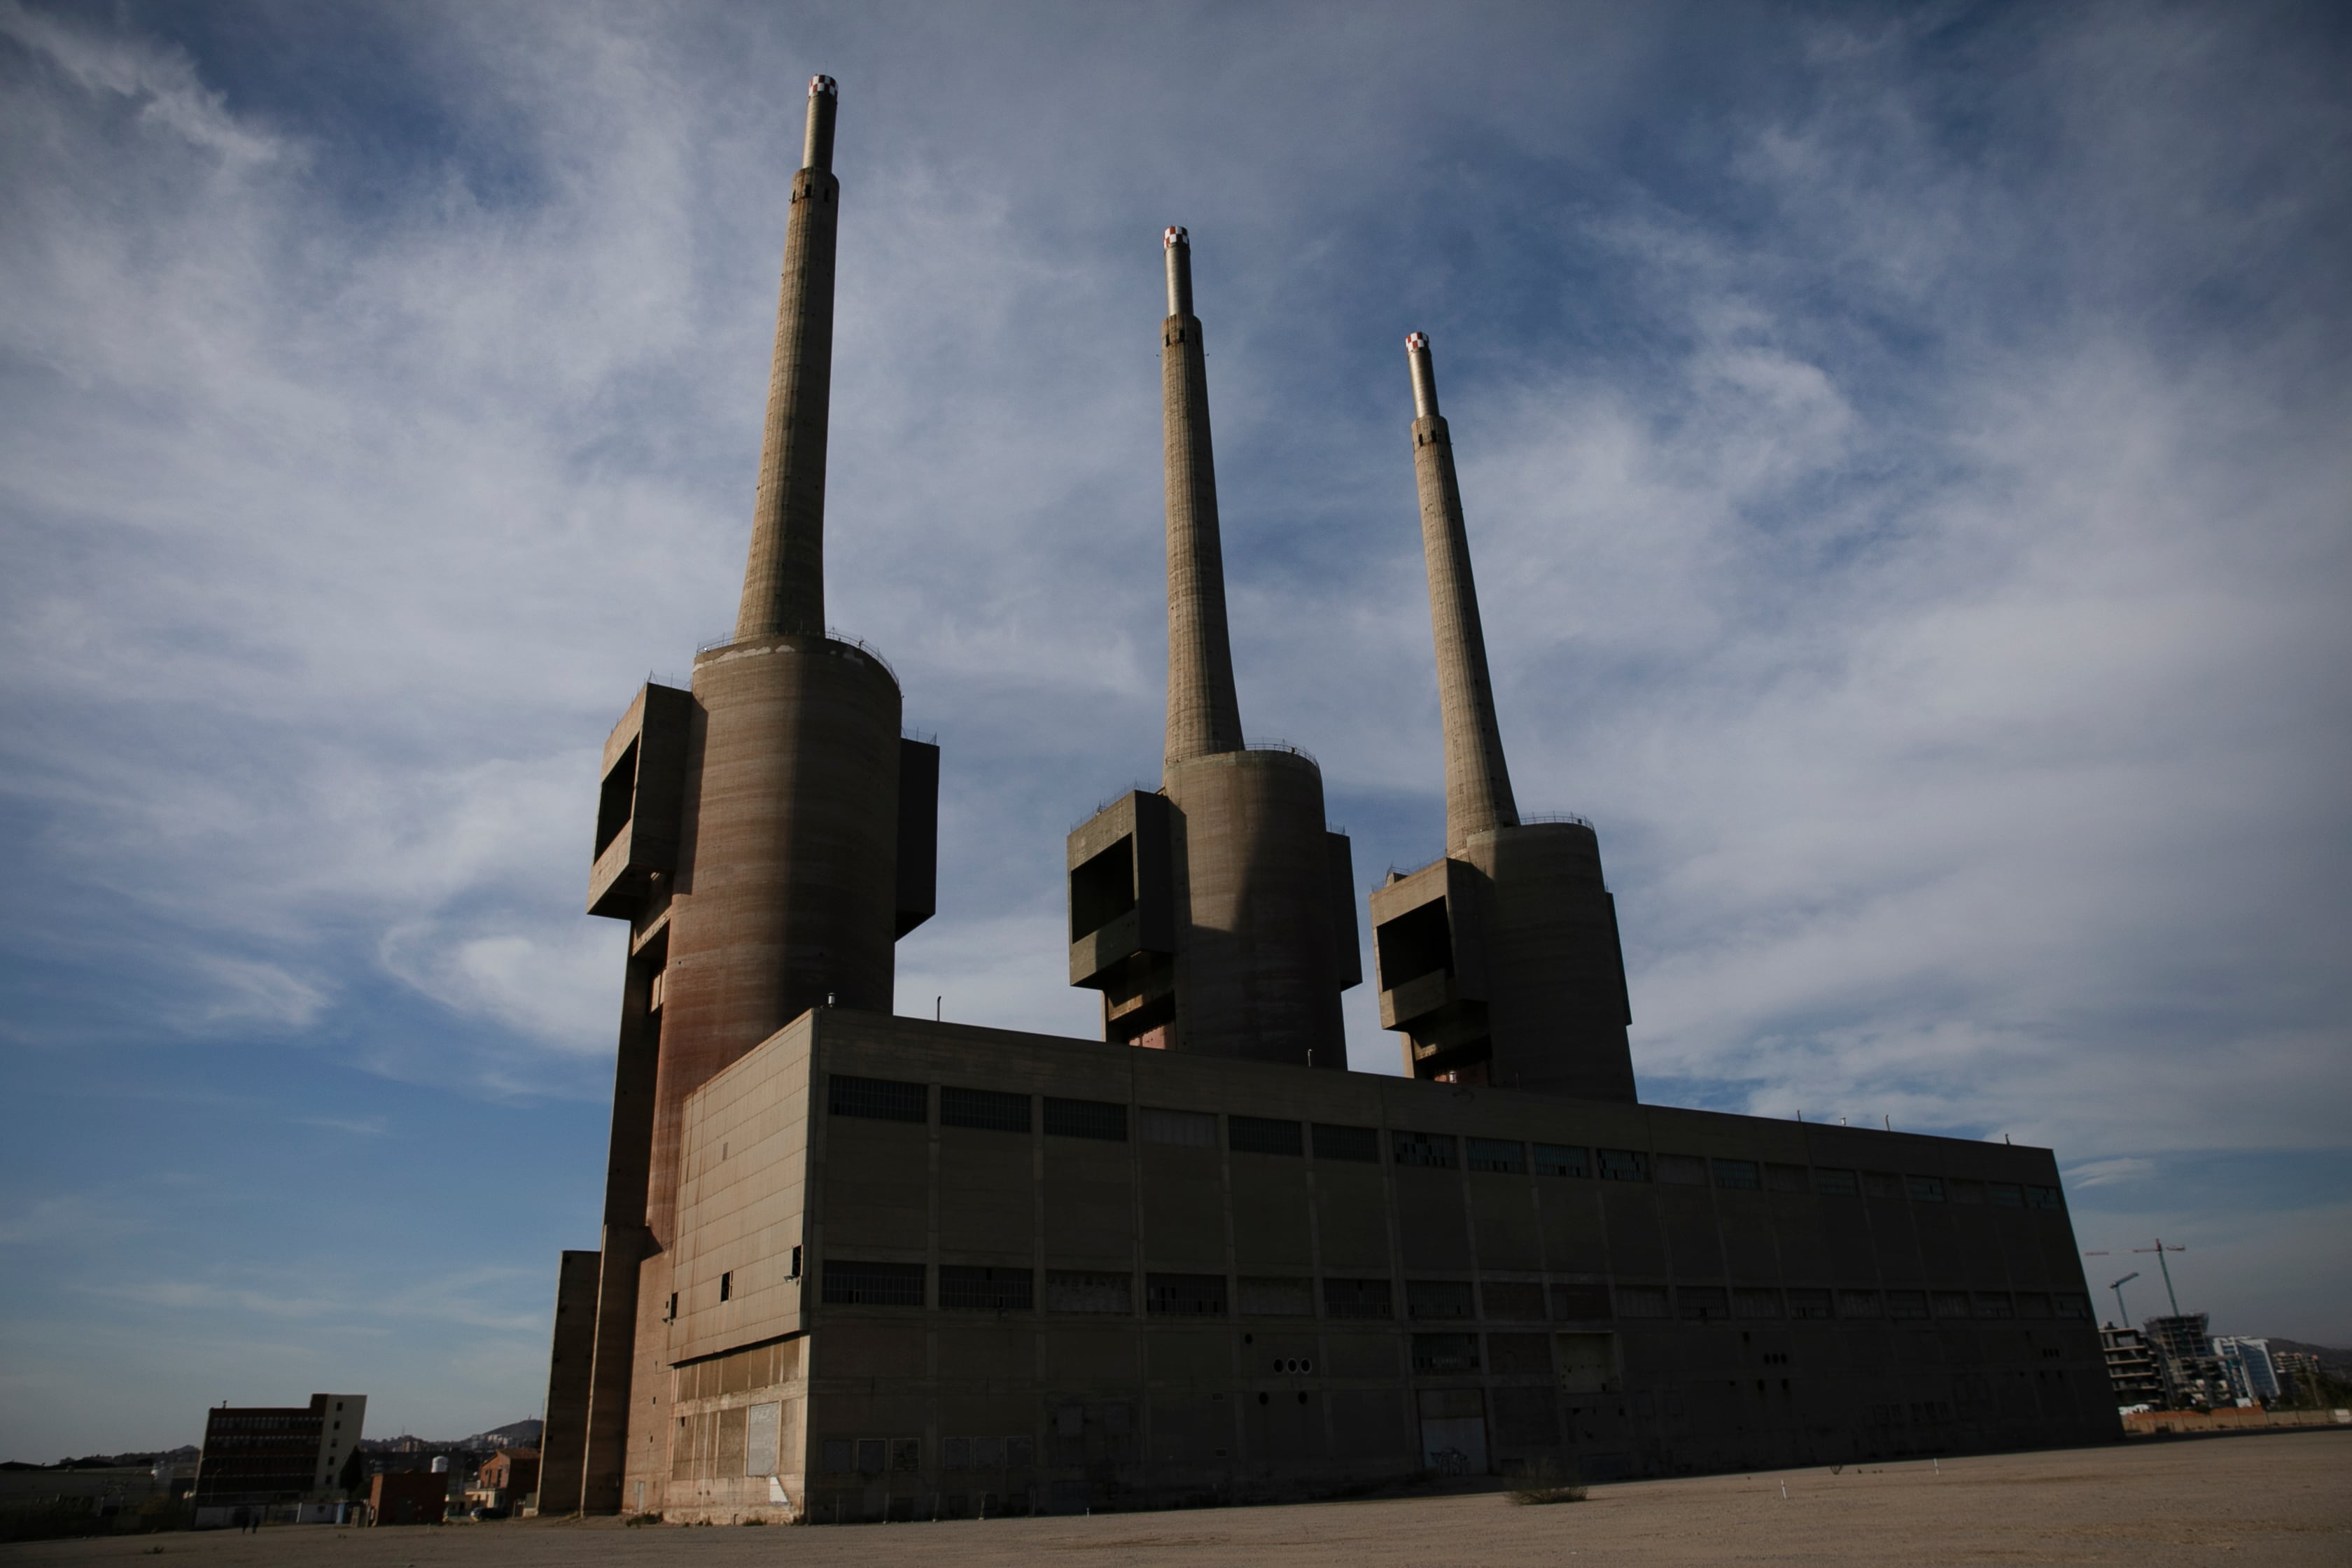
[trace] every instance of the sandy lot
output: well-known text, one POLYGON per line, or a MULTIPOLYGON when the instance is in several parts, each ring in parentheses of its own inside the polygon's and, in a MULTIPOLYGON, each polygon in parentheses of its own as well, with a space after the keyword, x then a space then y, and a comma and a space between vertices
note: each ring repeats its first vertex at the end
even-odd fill
POLYGON ((930 1559, 967 1568, 1050 1568, 1084 1563, 1159 1568, 1212 1561, 1285 1568, 1497 1568, 1706 1563, 2112 1563, 2150 1568, 2177 1563, 2352 1564, 2352 1431, 2315 1432, 2174 1441, 1844 1470, 1811 1469, 1596 1487, 1584 1503, 1522 1509, 1497 1494, 1096 1517, 827 1528, 623 1528, 614 1521, 527 1521, 366 1531, 279 1526, 252 1537, 222 1532, 0 1547, 0 1564, 83 1563, 155 1557, 211 1564, 483 1565, 628 1564, 892 1564, 930 1559))

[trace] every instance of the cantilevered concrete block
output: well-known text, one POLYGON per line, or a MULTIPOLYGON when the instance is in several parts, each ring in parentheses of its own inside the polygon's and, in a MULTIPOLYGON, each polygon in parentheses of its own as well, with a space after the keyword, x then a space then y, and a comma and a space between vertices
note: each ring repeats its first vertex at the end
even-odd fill
POLYGON ((689 734, 695 704, 690 692, 650 683, 643 688, 606 742, 587 912, 593 915, 633 919, 652 890, 654 879, 677 870, 689 734))

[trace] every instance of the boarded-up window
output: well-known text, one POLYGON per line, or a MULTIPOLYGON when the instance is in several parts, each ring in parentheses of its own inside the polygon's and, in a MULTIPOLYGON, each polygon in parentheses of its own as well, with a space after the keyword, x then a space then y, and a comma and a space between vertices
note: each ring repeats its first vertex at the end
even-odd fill
POLYGON ((1964 1179, 1953 1179, 1948 1184, 1948 1194, 1950 1202, 1957 1205, 1981 1205, 1986 1201, 1984 1183, 1964 1179))
POLYGON ((2005 1292, 1976 1292, 1975 1297, 1975 1315, 1981 1320, 2003 1321, 2011 1319, 2016 1315, 2010 1298, 2005 1292))
POLYGON ((1412 1368, 1417 1373, 1476 1372, 1479 1366, 1478 1338, 1473 1333, 1416 1333, 1412 1336, 1412 1368))
POLYGON ((748 1409, 739 1405, 719 1411, 718 1434, 718 1450, 715 1469, 717 1476, 732 1477, 748 1473, 744 1468, 748 1409))
POLYGON ((1758 1164, 1751 1161, 1718 1158, 1711 1161, 1715 1183, 1719 1187, 1737 1190, 1760 1190, 1760 1174, 1758 1164))
POLYGON ((1229 1146, 1235 1152, 1276 1155, 1299 1156, 1305 1152, 1301 1124, 1296 1121, 1229 1115, 1227 1119, 1229 1146))
POLYGON ((1787 1293, 1790 1317, 1801 1321, 1826 1321, 1832 1318, 1831 1292, 1825 1289, 1792 1288, 1787 1293))
POLYGON ((1124 1142, 1128 1140, 1127 1107, 1122 1104, 1048 1097, 1044 1100, 1044 1131, 1050 1136, 1075 1137, 1124 1142))
POLYGON ((1371 1279, 1328 1278, 1322 1282, 1327 1314, 1335 1319, 1364 1319, 1391 1320, 1393 1316, 1390 1280, 1371 1279))
POLYGON ((1495 1173, 1517 1174, 1526 1173, 1525 1146, 1518 1142, 1473 1137, 1467 1140, 1467 1163, 1470 1171, 1495 1173))
POLYGON ((847 1438, 824 1438, 818 1444, 820 1458, 820 1472, 829 1474, 840 1474, 851 1472, 855 1468, 854 1440, 847 1438))
POLYGON ((2046 1321, 2053 1316, 2052 1299, 2046 1293, 2021 1292, 2015 1296, 2016 1315, 2021 1320, 2046 1321))
POLYGON ((1534 1168, 1538 1175, 1584 1178, 1590 1175, 1590 1152, 1586 1148, 1538 1143, 1533 1145, 1534 1168))
POLYGON ((1520 1448, 1549 1448, 1559 1444, 1559 1430, 1555 1391, 1548 1386, 1503 1386, 1492 1390, 1493 1410, 1496 1440, 1503 1447, 1520 1448))
POLYGON ((1727 1291, 1720 1287, 1677 1287, 1675 1292, 1680 1317, 1686 1321, 1719 1321, 1729 1316, 1727 1291))
POLYGON ((1456 1141, 1453 1135, 1418 1132, 1398 1130, 1391 1132, 1393 1161, 1398 1166, 1445 1169, 1454 1169, 1457 1164, 1456 1141))
POLYGON ((1930 1314, 1925 1292, 1915 1290, 1890 1289, 1885 1294, 1888 1318, 1892 1320, 1912 1321, 1927 1320, 1930 1314))
POLYGON ((922 1307, 925 1303, 925 1268, 919 1263, 887 1263, 826 1259, 823 1266, 822 1300, 828 1305, 922 1307))
POLYGON ((1775 1289, 1757 1287, 1739 1287, 1733 1289, 1733 1309, 1737 1316, 1747 1319, 1771 1319, 1782 1316, 1780 1292, 1775 1289))
POLYGON ((1904 1195, 1902 1179, 1896 1173, 1865 1170, 1862 1174, 1863 1195, 1874 1198, 1896 1198, 1904 1195))
POLYGON ((1488 1369, 1497 1373, 1544 1374, 1552 1371, 1548 1336, 1541 1333, 1490 1333, 1486 1339, 1488 1369))
POLYGON ((1491 1320, 1541 1321, 1547 1317, 1544 1287, 1535 1282, 1486 1280, 1480 1283, 1479 1291, 1485 1316, 1491 1320))
POLYGON ((1644 1182, 1649 1180, 1647 1156, 1641 1152, 1622 1150, 1601 1149, 1595 1151, 1600 1179, 1611 1181, 1644 1182))
POLYGON ((1049 1311, 1129 1314, 1132 1313, 1132 1277, 1126 1273, 1056 1270, 1048 1273, 1046 1307, 1049 1311))
POLYGON ((828 1110, 833 1116, 873 1119, 922 1124, 928 1120, 928 1086, 923 1084, 829 1074, 828 1110))
POLYGON ((780 1467, 780 1441, 781 1403, 764 1403, 751 1406, 747 1429, 744 1474, 751 1476, 770 1476, 777 1473, 780 1467))
POLYGON ((1768 1190, 1781 1192, 1802 1193, 1811 1190, 1809 1173, 1805 1166, 1769 1163, 1765 1167, 1765 1184, 1768 1190))
POLYGON ((944 1310, 1029 1311, 1034 1306, 1034 1271, 1028 1268, 943 1265, 940 1268, 940 1304, 944 1310))
POLYGON ((909 1437, 891 1439, 891 1469, 901 1473, 919 1471, 920 1466, 920 1439, 909 1437))
POLYGON ((1325 1160, 1379 1163, 1378 1132, 1373 1128, 1317 1123, 1313 1127, 1313 1148, 1315 1159, 1325 1160))
POLYGON ((1144 1106, 1139 1112, 1139 1129, 1141 1141, 1147 1143, 1207 1149, 1216 1147, 1216 1117, 1209 1113, 1144 1106))
POLYGON ((1226 1279, 1222 1275, 1148 1274, 1145 1303, 1150 1314, 1184 1317, 1222 1317, 1227 1314, 1226 1279))
POLYGON ((1963 1320, 1971 1316, 1969 1299, 1965 1291, 1936 1291, 1931 1293, 1931 1302, 1935 1317, 1938 1319, 1963 1320))
POLYGON ((1883 1300, 1875 1289, 1843 1289, 1837 1292, 1837 1309, 1840 1317, 1849 1320, 1866 1320, 1882 1318, 1885 1314, 1883 1300))
POLYGON ((1560 1384, 1567 1392, 1589 1394, 1612 1392, 1616 1383, 1616 1362, 1614 1336, 1607 1333, 1565 1332, 1554 1336, 1560 1384))
POLYGON ((1706 1165, 1703 1158, 1684 1154, 1659 1152, 1654 1159, 1655 1178, 1660 1184, 1670 1184, 1702 1185, 1706 1182, 1706 1165))
POLYGON ((1238 1281, 1238 1305, 1243 1316, 1313 1316, 1314 1310, 1313 1296, 1308 1281, 1300 1279, 1244 1278, 1238 1281))
POLYGON ((856 1441, 856 1469, 859 1474, 868 1477, 877 1477, 883 1473, 887 1463, 887 1440, 877 1438, 861 1438, 856 1441))
POLYGON ((969 1128, 1026 1134, 1031 1131, 1032 1100, 1029 1095, 949 1086, 940 1087, 940 1120, 942 1126, 969 1128))
POLYGON ((1612 1317, 1609 1287, 1601 1283, 1553 1283, 1549 1289, 1552 1318, 1557 1321, 1605 1321, 1612 1317))
POLYGON ((1407 1316, 1417 1321, 1468 1320, 1473 1316, 1470 1286, 1465 1280, 1407 1280, 1406 1285, 1407 1316))
POLYGON ((1667 1291, 1662 1287, 1620 1285, 1615 1291, 1618 1316, 1630 1319, 1663 1319, 1668 1316, 1667 1291))

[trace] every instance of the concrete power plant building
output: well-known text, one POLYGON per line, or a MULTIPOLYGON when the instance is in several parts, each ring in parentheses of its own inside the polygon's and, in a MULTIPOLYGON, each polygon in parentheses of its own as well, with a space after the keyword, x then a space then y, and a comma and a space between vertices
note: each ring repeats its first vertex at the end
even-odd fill
POLYGON ((894 1016, 894 943, 933 910, 939 751, 901 734, 899 686, 877 654, 825 629, 822 535, 835 237, 835 84, 816 78, 792 198, 751 548, 735 634, 697 657, 690 689, 644 687, 606 744, 587 908, 630 925, 600 1247, 562 1257, 543 1444, 540 1510, 832 1521, 1151 1506, 1323 1495, 1434 1469, 1495 1470, 1544 1460, 1591 1479, 2099 1441, 2113 1435, 2113 1404, 2050 1151, 1652 1106, 1635 1100, 1615 917, 1589 826, 1519 818, 1503 763, 1450 446, 1423 342, 1414 341, 1415 451, 1447 743, 1446 858, 1372 892, 1383 1023, 1403 1034, 1410 1078, 1346 1071, 1338 998, 1360 975, 1348 841, 1328 830, 1315 763, 1244 741, 1227 633, 1204 366, 1184 231, 1163 237, 1170 310, 1161 324, 1171 660, 1163 783, 1112 801, 1069 839, 1070 981, 1103 993, 1102 1039, 1080 1040, 894 1016))

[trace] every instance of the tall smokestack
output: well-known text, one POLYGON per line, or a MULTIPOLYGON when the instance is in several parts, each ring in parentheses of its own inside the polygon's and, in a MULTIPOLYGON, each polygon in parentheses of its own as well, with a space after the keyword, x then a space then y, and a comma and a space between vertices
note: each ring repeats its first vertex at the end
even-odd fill
POLYGON ((820 74, 810 80, 803 164, 793 184, 753 526, 735 636, 737 640, 790 633, 824 635, 823 531, 839 187, 831 169, 837 98, 835 79, 820 74))
POLYGON ((1181 226, 1164 230, 1169 309, 1162 331, 1163 423, 1168 562, 1169 651, 1166 760, 1171 763, 1203 755, 1239 751, 1244 745, 1228 632, 1201 322, 1192 312, 1189 237, 1181 226))
POLYGON ((1429 586, 1444 741, 1448 849, 1459 852, 1472 835, 1519 825, 1499 734, 1447 422, 1440 416, 1428 338, 1416 331, 1406 338, 1414 400, 1414 462, 1429 586))

